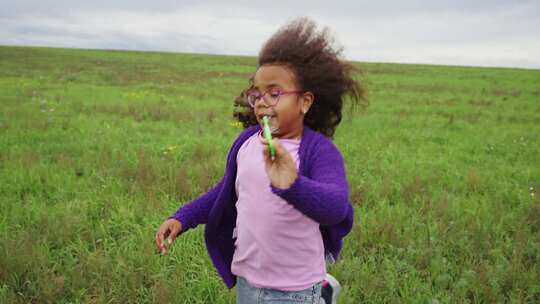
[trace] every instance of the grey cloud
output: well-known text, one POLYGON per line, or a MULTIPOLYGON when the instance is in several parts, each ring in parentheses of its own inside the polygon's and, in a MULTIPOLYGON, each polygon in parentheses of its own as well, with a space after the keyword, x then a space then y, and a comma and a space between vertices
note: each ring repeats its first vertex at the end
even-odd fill
POLYGON ((54 12, 61 13, 83 10, 115 10, 153 12, 162 12, 195 8, 218 12, 225 14, 234 14, 238 12, 249 12, 258 16, 270 12, 275 16, 293 11, 297 13, 325 13, 349 16, 365 16, 371 14, 381 15, 398 13, 403 14, 410 12, 424 12, 446 10, 465 11, 471 13, 486 13, 507 8, 532 4, 536 4, 536 1, 508 1, 496 0, 488 1, 484 0, 470 1, 463 0, 449 1, 390 1, 386 0, 380 1, 338 1, 328 2, 327 0, 299 1, 275 0, 270 3, 258 1, 236 1, 232 2, 219 0, 205 1, 186 0, 182 1, 166 0, 156 1, 134 0, 118 0, 114 1, 106 0, 81 1, 59 0, 39 1, 33 0, 18 0, 2 4, 4 13, 10 12, 9 14, 54 12))
POLYGON ((255 1, 164 1, 154 2, 137 0, 102 1, 36 1, 22 0, 5 3, 0 13, 0 44, 48 45, 55 46, 112 48, 229 54, 256 55, 262 43, 280 26, 297 16, 309 16, 332 29, 350 59, 369 61, 511 66, 540 68, 540 46, 537 39, 540 35, 539 5, 537 1, 413 1, 333 1, 331 7, 328 1, 273 1, 271 5, 263 5, 255 1))

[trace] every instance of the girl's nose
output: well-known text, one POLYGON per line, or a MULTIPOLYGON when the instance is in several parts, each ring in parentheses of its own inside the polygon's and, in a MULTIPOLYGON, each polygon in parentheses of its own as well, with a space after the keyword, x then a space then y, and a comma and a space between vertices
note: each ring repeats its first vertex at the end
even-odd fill
POLYGON ((255 108, 257 109, 264 108, 268 108, 270 107, 265 100, 261 99, 255 104, 255 108))

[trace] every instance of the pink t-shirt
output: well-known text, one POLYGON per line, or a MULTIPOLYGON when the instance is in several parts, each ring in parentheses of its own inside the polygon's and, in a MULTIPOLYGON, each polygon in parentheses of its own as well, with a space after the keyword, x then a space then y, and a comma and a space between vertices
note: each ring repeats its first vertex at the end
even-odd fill
MULTIPOLYGON (((326 266, 324 256, 324 246, 318 223, 306 216, 286 201, 271 192, 270 180, 265 170, 263 158, 263 146, 260 140, 262 133, 258 132, 245 141, 238 152, 237 159, 237 165, 236 192, 238 197, 236 204, 237 212, 235 251, 231 268, 233 274, 243 277, 256 287, 277 289, 287 291, 296 291, 306 289, 323 280, 326 272, 326 266)), ((298 169, 299 164, 298 153, 300 140, 280 139, 280 142, 292 156, 298 169)))

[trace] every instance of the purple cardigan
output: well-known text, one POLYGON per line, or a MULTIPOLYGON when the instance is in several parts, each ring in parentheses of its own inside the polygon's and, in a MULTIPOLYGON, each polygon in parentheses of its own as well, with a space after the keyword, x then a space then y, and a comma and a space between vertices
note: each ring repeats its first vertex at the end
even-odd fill
MULTIPOLYGON (((338 257, 342 247, 343 237, 349 233, 352 228, 354 217, 353 208, 349 200, 348 187, 343 159, 341 154, 329 138, 305 126, 299 149, 299 178, 287 189, 278 189, 269 184, 272 192, 285 200, 307 216, 320 223, 320 227, 326 254, 331 256, 335 261, 338 257)), ((259 125, 246 128, 234 142, 229 152, 224 176, 212 189, 191 202, 179 208, 175 214, 170 217, 179 220, 183 226, 182 233, 201 224, 206 224, 205 231, 205 239, 208 252, 215 266, 228 288, 233 288, 236 283, 236 276, 231 273, 231 265, 235 248, 232 234, 236 223, 237 213, 235 205, 237 198, 235 186, 237 167, 237 154, 243 142, 261 129, 259 125)))

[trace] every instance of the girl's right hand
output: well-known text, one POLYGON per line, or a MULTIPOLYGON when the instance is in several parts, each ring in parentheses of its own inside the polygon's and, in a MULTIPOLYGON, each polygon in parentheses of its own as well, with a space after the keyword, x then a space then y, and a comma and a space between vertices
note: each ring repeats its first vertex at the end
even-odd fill
POLYGON ((168 219, 162 223, 158 230, 156 234, 156 244, 159 251, 161 255, 166 255, 168 248, 176 238, 176 237, 182 230, 182 226, 181 222, 175 219, 168 219), (165 244, 165 239, 167 239, 167 244, 165 244))

